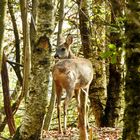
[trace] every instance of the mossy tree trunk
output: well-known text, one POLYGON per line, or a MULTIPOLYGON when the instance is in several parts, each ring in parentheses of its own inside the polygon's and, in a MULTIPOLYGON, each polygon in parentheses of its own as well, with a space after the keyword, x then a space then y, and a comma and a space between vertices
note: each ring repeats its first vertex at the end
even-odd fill
MULTIPOLYGON (((45 122, 44 123, 44 127, 43 129, 47 131, 49 130, 49 127, 52 119, 53 113, 55 107, 56 99, 56 95, 54 86, 54 82, 52 82, 52 92, 50 102, 50 106, 49 104, 48 110, 46 116, 45 122)), ((57 46, 59 46, 61 39, 62 30, 64 17, 64 10, 65 4, 64 0, 60 0, 58 15, 59 16, 58 21, 58 26, 57 41, 57 46)))
POLYGON ((21 125, 17 131, 17 135, 15 135, 14 139, 19 140, 19 139, 24 140, 26 139, 31 140, 36 140, 40 139, 42 126, 43 124, 44 118, 46 111, 47 100, 48 88, 49 79, 50 67, 50 60, 51 56, 50 54, 51 50, 51 46, 49 40, 49 38, 53 31, 53 26, 54 24, 52 23, 53 19, 53 4, 51 0, 46 1, 40 0, 32 0, 32 13, 31 32, 30 36, 31 40, 31 72, 29 89, 29 93, 26 100, 26 107, 25 114, 23 118, 23 121, 21 125))
POLYGON ((121 139, 126 140, 136 140, 140 139, 140 124, 139 126, 140 118, 140 45, 139 47, 140 41, 140 29, 139 20, 140 14, 139 10, 140 4, 139 0, 134 1, 130 0, 128 0, 126 12, 126 17, 127 19, 125 27, 126 27, 126 35, 127 39, 126 50, 126 75, 125 94, 125 103, 126 103, 124 115, 124 119, 123 138, 121 139))
POLYGON ((106 20, 106 2, 101 0, 93 0, 92 3, 92 10, 94 18, 93 17, 92 24, 93 22, 92 29, 92 44, 94 52, 93 63, 93 64, 95 71, 95 77, 91 86, 90 91, 90 100, 93 112, 93 113, 95 117, 96 126, 101 127, 102 125, 102 120, 104 113, 104 109, 106 101, 106 83, 106 69, 105 60, 101 59, 100 57, 101 53, 104 53, 105 51, 106 39, 105 40, 106 29, 105 25, 102 24, 102 19, 106 20))

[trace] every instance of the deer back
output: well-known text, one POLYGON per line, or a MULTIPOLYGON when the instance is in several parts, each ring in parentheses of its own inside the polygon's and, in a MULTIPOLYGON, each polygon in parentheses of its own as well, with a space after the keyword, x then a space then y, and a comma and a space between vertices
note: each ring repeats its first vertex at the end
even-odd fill
POLYGON ((84 88, 86 87, 90 84, 93 77, 93 71, 92 64, 89 60, 81 58, 77 59, 65 59, 57 62, 53 68, 53 77, 54 81, 60 85, 65 89, 69 87, 73 88, 74 87, 75 89, 84 88))

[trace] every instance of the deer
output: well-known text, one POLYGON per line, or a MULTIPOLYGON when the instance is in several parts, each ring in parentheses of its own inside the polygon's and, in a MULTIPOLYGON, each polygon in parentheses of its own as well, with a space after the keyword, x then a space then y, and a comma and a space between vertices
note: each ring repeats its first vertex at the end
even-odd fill
POLYGON ((64 114, 64 133, 66 133, 67 117, 67 112, 68 106, 73 96, 75 96, 75 97, 77 101, 77 106, 79 114, 78 115, 79 124, 80 136, 80 140, 88 140, 87 129, 87 117, 86 119, 87 113, 87 106, 86 108, 89 89, 89 87, 92 81, 93 77, 93 67, 91 61, 87 59, 78 57, 73 54, 71 49, 71 45, 73 41, 73 37, 69 34, 67 37, 65 42, 61 44, 57 47, 56 52, 54 56, 58 61, 54 66, 52 71, 53 81, 54 81, 55 89, 57 100, 57 106, 58 122, 59 126, 58 129, 59 133, 62 133, 61 118, 60 119, 61 113, 61 107, 60 103, 61 103, 62 90, 64 89, 66 92, 66 96, 64 102, 63 108, 64 114), (81 96, 82 98, 79 97, 81 96))

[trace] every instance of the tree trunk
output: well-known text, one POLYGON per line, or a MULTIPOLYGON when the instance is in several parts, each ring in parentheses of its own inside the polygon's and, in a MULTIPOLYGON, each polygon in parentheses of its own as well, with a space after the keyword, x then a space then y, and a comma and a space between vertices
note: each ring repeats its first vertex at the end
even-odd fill
MULTIPOLYGON (((49 128, 51 121, 53 113, 55 106, 56 99, 56 95, 54 86, 54 82, 52 82, 52 91, 51 96, 50 103, 47 114, 46 115, 44 124, 44 128, 47 132, 49 129, 49 128)), ((64 0, 60 0, 59 13, 59 21, 58 26, 57 41, 57 46, 59 46, 61 40, 60 39, 62 32, 63 22, 64 18, 63 20, 64 16, 64 7, 65 3, 64 5, 64 0)))
POLYGON ((8 71, 6 63, 6 57, 4 53, 3 52, 2 65, 1 72, 2 86, 3 90, 4 102, 4 108, 6 116, 6 119, 8 124, 9 130, 11 136, 14 134, 16 129, 14 120, 13 113, 11 107, 10 99, 9 86, 9 80, 8 71))
POLYGON ((140 76, 140 53, 139 49, 140 39, 140 29, 139 20, 140 14, 139 9, 140 5, 139 0, 136 0, 135 2, 131 0, 128 0, 126 13, 126 17, 127 19, 125 27, 126 27, 126 35, 127 39, 126 50, 126 72, 125 97, 125 103, 126 103, 124 115, 124 119, 123 138, 121 139, 126 140, 139 140, 140 138, 140 132, 139 134, 140 126, 139 124, 140 120, 140 76))
POLYGON ((14 139, 18 139, 25 140, 25 139, 32 140, 37 140, 40 138, 41 130, 44 119, 45 113, 46 113, 47 97, 49 79, 50 67, 50 55, 51 47, 48 36, 50 37, 50 36, 53 31, 53 25, 52 21, 53 17, 53 5, 51 0, 47 1, 38 0, 33 0, 32 18, 31 29, 31 44, 32 48, 31 63, 31 67, 32 65, 31 71, 30 88, 28 98, 27 98, 25 114, 23 118, 23 121, 20 127, 17 131, 17 134, 14 139))
POLYGON ((61 43, 60 40, 61 42, 60 38, 62 33, 63 22, 64 18, 63 20, 64 16, 64 0, 60 0, 59 14, 59 20, 58 27, 57 40, 57 46, 61 43))
POLYGON ((93 59, 93 64, 95 71, 94 79, 90 88, 90 100, 94 116, 95 116, 95 120, 96 126, 101 127, 102 125, 102 120, 104 113, 104 105, 106 102, 106 91, 107 93, 106 84, 107 84, 106 79, 106 69, 105 60, 100 59, 100 54, 105 52, 105 47, 106 41, 104 37, 106 33, 106 28, 102 23, 101 19, 106 19, 106 14, 101 12, 99 17, 99 12, 102 8, 103 11, 106 11, 106 2, 101 0, 93 0, 92 2, 93 8, 92 10, 94 18, 92 22, 94 23, 92 26, 92 38, 93 38, 92 42, 92 46, 94 46, 94 55, 92 59, 93 59), (98 40, 100 41, 97 41, 98 40))
POLYGON ((1 70, 2 59, 3 45, 4 34, 5 24, 5 20, 6 6, 7 0, 1 0, 0 3, 0 72, 1 70))
POLYGON ((56 95, 54 87, 54 81, 52 84, 52 90, 50 102, 47 113, 46 114, 44 125, 43 129, 47 131, 49 131, 49 129, 51 122, 54 110, 56 101, 56 95))
MULTIPOLYGON (((120 115, 121 105, 121 96, 123 89, 123 85, 124 85, 122 81, 123 77, 122 79, 123 71, 121 62, 122 60, 122 56, 123 44, 121 39, 122 35, 123 27, 118 27, 116 30, 116 32, 114 31, 110 32, 110 40, 111 44, 115 44, 116 48, 115 53, 117 54, 116 59, 116 63, 114 64, 110 63, 109 66, 109 82, 107 88, 107 101, 105 109, 105 113, 103 119, 103 124, 101 125, 108 127, 115 127, 115 125, 118 120, 120 115), (120 30, 119 32, 117 31, 120 30)), ((123 17, 123 4, 122 0, 117 0, 119 1, 113 0, 111 0, 111 24, 114 25, 118 25, 118 19, 122 17, 123 17)))
POLYGON ((91 58, 92 54, 91 49, 92 51, 91 44, 91 36, 89 20, 88 12, 87 7, 87 0, 82 0, 84 1, 80 0, 77 0, 79 12, 79 20, 80 26, 79 24, 81 39, 82 43, 82 47, 85 59, 86 58, 91 58))
POLYGON ((120 113, 121 105, 120 107, 121 99, 120 93, 121 89, 120 91, 121 85, 121 74, 117 69, 117 68, 116 64, 110 64, 109 67, 109 72, 110 74, 109 79, 109 83, 107 89, 107 100, 105 109, 105 113, 103 117, 102 124, 102 126, 111 127, 115 127, 115 123, 118 121, 120 113))
POLYGON ((23 49, 24 53, 23 51, 24 57, 24 64, 23 75, 22 92, 23 96, 25 96, 26 98, 29 88, 29 79, 30 71, 31 65, 30 67, 31 59, 30 52, 31 54, 30 49, 29 33, 29 26, 28 22, 27 18, 28 20, 27 9, 28 11, 27 6, 28 8, 27 1, 25 0, 20 0, 21 14, 22 21, 23 35, 23 49))
MULTIPOLYGON (((91 26, 89 20, 90 20, 89 17, 87 7, 87 2, 86 0, 82 1, 80 0, 78 1, 79 9, 79 14, 80 28, 80 32, 81 36, 82 44, 83 49, 84 57, 89 59, 92 61, 95 72, 93 73, 96 73, 96 77, 94 74, 94 77, 90 87, 89 94, 90 101, 94 116, 95 116, 96 125, 99 127, 101 126, 101 122, 103 114, 103 108, 102 103, 100 97, 104 97, 106 90, 106 83, 105 70, 105 66, 103 62, 103 61, 98 59, 99 56, 97 54, 100 52, 95 52, 101 49, 96 50, 98 49, 92 46, 97 46, 93 44, 93 39, 92 41, 93 36, 91 26), (98 57, 95 57, 96 56, 98 57)), ((105 50, 103 48, 103 43, 102 45, 101 44, 102 48, 101 50, 105 50)), ((104 35, 103 32, 102 34, 104 35)))
MULTIPOLYGON (((15 46, 16 52, 15 50, 16 54, 16 63, 20 64, 20 42, 18 30, 15 17, 13 9, 13 4, 11 0, 8 0, 8 7, 11 18, 12 23, 14 32, 15 42, 15 46)), ((20 65, 17 65, 13 66, 13 67, 17 76, 18 80, 20 84, 21 87, 22 85, 23 80, 22 77, 20 67, 20 65)))
MULTIPOLYGON (((92 54, 91 49, 92 51, 91 46, 91 37, 89 25, 89 18, 87 8, 87 1, 85 0, 77 0, 78 7, 79 13, 79 21, 80 25, 79 26, 81 38, 82 44, 82 48, 84 55, 85 58, 91 58, 92 54)), ((79 126, 80 136, 80 140, 88 140, 87 126, 87 114, 86 110, 87 110, 85 103, 87 103, 86 94, 84 94, 81 90, 80 104, 80 108, 79 112, 81 113, 78 113, 83 115, 81 117, 79 114, 79 126)))

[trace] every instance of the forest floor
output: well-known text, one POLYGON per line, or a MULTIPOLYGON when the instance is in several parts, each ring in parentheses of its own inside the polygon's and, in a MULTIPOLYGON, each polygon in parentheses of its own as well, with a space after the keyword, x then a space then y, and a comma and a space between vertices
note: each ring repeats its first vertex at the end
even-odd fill
MULTIPOLYGON (((103 128, 97 128, 93 127, 95 128, 90 128, 89 133, 90 140, 92 139, 93 140, 117 140, 121 139, 121 134, 122 132, 120 128, 111 128, 107 127, 103 128)), ((79 132, 77 128, 70 128, 66 131, 68 132, 64 135, 62 133, 61 135, 57 133, 59 132, 55 130, 52 130, 48 132, 45 132, 44 130, 43 136, 43 140, 78 140, 79 136, 79 132)))

